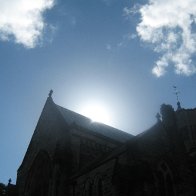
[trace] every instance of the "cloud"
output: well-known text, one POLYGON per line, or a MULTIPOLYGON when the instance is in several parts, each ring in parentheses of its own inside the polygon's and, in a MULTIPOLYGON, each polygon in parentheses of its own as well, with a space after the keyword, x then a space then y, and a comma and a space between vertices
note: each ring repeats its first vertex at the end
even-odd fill
MULTIPOLYGON (((154 51, 160 54, 160 58, 156 61, 152 73, 159 77, 166 73, 166 69, 169 65, 173 65, 176 73, 181 74, 188 76, 196 73, 196 68, 193 63, 192 58, 196 51, 196 35, 195 31, 196 15, 196 5, 195 0, 157 0, 149 0, 148 4, 141 6, 137 10, 141 17, 141 20, 138 24, 136 30, 141 40, 147 43, 152 44, 154 51)), ((136 10, 125 8, 124 13, 128 15, 132 14, 136 10)))
POLYGON ((43 31, 46 26, 46 24, 44 21, 43 14, 47 9, 51 9, 54 5, 54 0, 7 0, 5 1, 1 1, 0 10, 0 39, 4 41, 8 41, 12 40, 16 43, 21 44, 28 48, 32 48, 36 46, 40 40, 41 40, 43 31))

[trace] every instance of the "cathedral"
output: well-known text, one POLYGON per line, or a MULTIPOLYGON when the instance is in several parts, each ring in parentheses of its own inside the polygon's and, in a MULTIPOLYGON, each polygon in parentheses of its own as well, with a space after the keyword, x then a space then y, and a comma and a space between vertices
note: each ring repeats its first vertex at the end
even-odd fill
POLYGON ((89 119, 79 114, 57 105, 53 100, 51 91, 47 99, 25 155, 17 173, 17 187, 19 196, 196 196, 196 109, 182 109, 178 101, 178 107, 176 111, 169 105, 163 104, 157 116, 157 122, 149 129, 135 136, 106 125, 101 123, 93 122, 89 119))

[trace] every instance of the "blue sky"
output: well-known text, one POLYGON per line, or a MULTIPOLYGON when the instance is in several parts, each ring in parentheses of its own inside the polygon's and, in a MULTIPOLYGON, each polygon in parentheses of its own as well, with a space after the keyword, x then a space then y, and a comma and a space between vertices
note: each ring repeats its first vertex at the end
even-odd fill
POLYGON ((89 103, 102 105, 110 116, 110 125, 135 135, 151 127, 156 121, 155 117, 162 103, 171 104, 176 109, 176 98, 172 88, 175 84, 180 92, 179 97, 183 108, 192 108, 196 106, 196 74, 195 62, 196 42, 195 22, 196 18, 196 6, 194 0, 182 1, 168 0, 164 1, 160 0, 139 1, 123 0, 39 0, 35 1, 15 0, 0 1, 0 82, 1 92, 0 101, 2 114, 0 124, 0 182, 6 183, 10 177, 15 181, 17 169, 23 158, 50 89, 54 90, 53 98, 56 103, 69 109, 81 113, 89 103))

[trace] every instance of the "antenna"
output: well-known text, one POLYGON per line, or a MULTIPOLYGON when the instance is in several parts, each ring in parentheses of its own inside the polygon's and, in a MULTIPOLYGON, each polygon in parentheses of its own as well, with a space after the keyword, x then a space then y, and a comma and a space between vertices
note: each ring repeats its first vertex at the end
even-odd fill
POLYGON ((178 106, 177 110, 180 110, 181 109, 180 100, 179 102, 179 97, 180 91, 178 91, 177 86, 173 86, 174 92, 175 96, 176 94, 177 106, 178 106))

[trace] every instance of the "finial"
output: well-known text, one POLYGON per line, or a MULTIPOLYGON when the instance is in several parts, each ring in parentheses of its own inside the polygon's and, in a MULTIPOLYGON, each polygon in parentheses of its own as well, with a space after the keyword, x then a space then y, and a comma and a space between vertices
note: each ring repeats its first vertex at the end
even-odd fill
POLYGON ((47 95, 50 97, 52 97, 53 91, 54 90, 50 90, 49 94, 47 95))
POLYGON ((161 121, 160 117, 161 118, 160 114, 158 113, 156 114, 157 122, 160 122, 161 121))
POLYGON ((174 90, 174 94, 176 95, 177 105, 177 110, 180 110, 181 109, 181 105, 179 100, 179 96, 180 92, 178 91, 176 86, 173 86, 174 90))
POLYGON ((177 110, 183 109, 181 107, 181 106, 180 102, 178 100, 177 105, 177 110))
POLYGON ((8 183, 8 185, 11 184, 12 181, 11 178, 9 178, 8 183))

